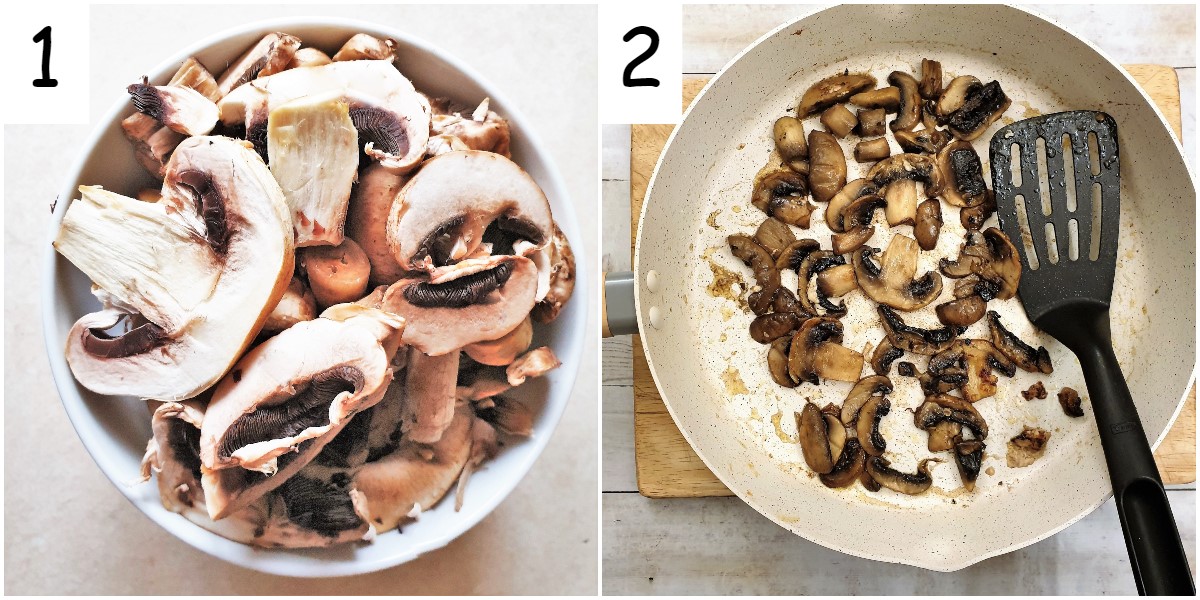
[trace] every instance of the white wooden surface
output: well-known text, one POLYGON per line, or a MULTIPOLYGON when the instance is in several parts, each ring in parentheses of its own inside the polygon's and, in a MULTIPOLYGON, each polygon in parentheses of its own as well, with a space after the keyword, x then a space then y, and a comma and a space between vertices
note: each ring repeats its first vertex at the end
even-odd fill
MULTIPOLYGON (((638 495, 634 467, 632 365, 630 338, 605 339, 602 350, 603 440, 603 592, 607 594, 1124 594, 1135 593, 1120 529, 1112 502, 1061 533, 1038 544, 949 575, 855 558, 834 552, 788 533, 735 498, 652 500, 638 495)), ((1101 48, 1118 62, 1166 64, 1175 68, 1180 80, 1184 149, 1194 166, 1196 162, 1195 6, 1070 6, 1034 5, 1031 10, 1052 18, 1101 48)), ((719 6, 684 6, 684 75, 711 76, 743 48, 780 23, 813 10, 812 6, 788 5, 719 6)), ((606 126, 603 131, 603 268, 605 272, 631 269, 629 238, 629 126, 606 126)), ((1195 572, 1196 499, 1195 485, 1168 491, 1195 572)))

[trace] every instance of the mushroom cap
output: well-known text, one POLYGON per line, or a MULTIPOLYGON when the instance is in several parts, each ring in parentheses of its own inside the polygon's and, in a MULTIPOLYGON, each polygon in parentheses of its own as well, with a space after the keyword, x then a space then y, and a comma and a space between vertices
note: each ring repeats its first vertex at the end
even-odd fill
POLYGON ((378 403, 392 379, 391 359, 404 326, 404 319, 382 311, 351 305, 338 305, 315 320, 299 323, 251 350, 215 388, 201 432, 201 457, 205 471, 203 484, 209 511, 213 518, 220 518, 245 506, 275 488, 313 459, 356 413, 378 403), (265 480, 251 471, 272 475, 265 480))
POLYGON ((66 357, 76 378, 86 387, 100 394, 176 399, 192 398, 218 380, 258 333, 272 308, 277 304, 292 276, 294 261, 290 216, 280 188, 257 155, 238 141, 222 137, 192 137, 179 144, 168 166, 161 200, 147 203, 95 187, 81 186, 82 199, 72 201, 53 245, 121 306, 86 315, 77 322, 68 335, 66 357), (113 339, 102 332, 127 318, 147 320, 133 333, 113 339))
POLYGON ((401 190, 397 201, 393 202, 387 228, 388 241, 395 259, 402 267, 412 270, 420 269, 428 256, 437 268, 449 260, 450 245, 461 241, 459 253, 464 256, 472 253, 483 241, 485 230, 493 223, 532 243, 532 249, 539 250, 554 237, 554 227, 548 200, 536 182, 514 162, 498 154, 480 151, 461 151, 442 154, 425 162, 420 170, 401 190))

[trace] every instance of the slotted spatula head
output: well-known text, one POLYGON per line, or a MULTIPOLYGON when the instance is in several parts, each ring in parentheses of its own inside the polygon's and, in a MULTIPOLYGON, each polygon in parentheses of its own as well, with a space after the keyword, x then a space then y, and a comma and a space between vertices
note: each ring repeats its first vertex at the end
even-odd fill
POLYGON ((1094 111, 1071 111, 1036 117, 1010 124, 995 134, 989 147, 992 177, 1000 227, 1020 252, 1022 273, 1018 292, 1030 320, 1042 327, 1038 320, 1057 310, 1079 304, 1106 310, 1111 300, 1118 247, 1120 202, 1120 167, 1116 122, 1107 114, 1094 111))

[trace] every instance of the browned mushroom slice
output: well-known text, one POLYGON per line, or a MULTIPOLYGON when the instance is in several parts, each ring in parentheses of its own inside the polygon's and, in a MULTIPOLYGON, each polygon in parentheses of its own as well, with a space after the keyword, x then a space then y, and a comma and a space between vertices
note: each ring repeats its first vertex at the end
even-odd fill
POLYGON ((863 486, 863 487, 869 491, 876 492, 880 491, 882 488, 878 482, 874 480, 870 473, 865 468, 865 460, 864 463, 864 468, 859 477, 859 481, 863 486))
POLYGON ((943 223, 940 202, 937 198, 928 198, 920 203, 916 208, 915 221, 913 228, 914 235, 920 248, 927 251, 935 249, 941 228, 943 223))
POLYGON ((952 114, 959 110, 965 103, 969 94, 973 94, 977 90, 982 88, 982 83, 973 76, 967 75, 954 78, 947 85, 936 102, 935 115, 939 123, 944 124, 952 114))
POLYGON ((405 439, 396 451, 375 462, 367 463, 354 476, 350 494, 356 511, 377 532, 388 531, 403 523, 417 518, 420 513, 432 508, 442 499, 458 479, 470 457, 473 425, 477 420, 470 408, 464 403, 456 406, 451 424, 436 444, 428 445, 405 439))
POLYGON ((795 235, 787 225, 773 217, 769 217, 760 224, 753 238, 755 242, 768 251, 772 259, 777 259, 787 247, 796 241, 795 235))
POLYGON ((842 488, 850 486, 863 474, 867 455, 864 451, 858 439, 850 438, 846 442, 838 458, 829 472, 820 475, 821 482, 829 488, 842 488))
POLYGON ((870 362, 873 370, 877 375, 882 375, 886 376, 890 371, 892 363, 903 356, 904 351, 892 344, 891 340, 885 336, 874 349, 870 362))
POLYGON ((922 59, 921 70, 922 77, 920 82, 919 89, 920 96, 924 99, 931 100, 935 100, 941 96, 943 88, 942 73, 942 67, 940 62, 928 59, 922 59))
POLYGON ((942 198, 952 205, 962 207, 978 206, 986 200, 987 190, 983 176, 982 165, 979 157, 970 143, 960 140, 956 140, 940 150, 936 158, 937 166, 943 183, 941 190, 942 198))
POLYGON ((968 231, 957 262, 943 258, 939 264, 940 273, 952 278, 962 278, 973 274, 997 286, 995 297, 1001 299, 1009 299, 1016 295, 1020 280, 1021 270, 1020 258, 1015 248, 1005 234, 992 226, 981 233, 968 231))
POLYGON ((891 381, 888 377, 881 375, 873 375, 861 379, 853 386, 842 405, 839 416, 843 424, 848 427, 856 424, 860 411, 872 397, 881 397, 892 392, 893 388, 891 381))
POLYGON ((982 229, 983 225, 997 210, 994 193, 988 190, 982 203, 972 207, 965 207, 960 210, 960 222, 965 229, 971 231, 978 231, 982 229))
POLYGON ((867 178, 873 181, 876 186, 883 188, 895 181, 903 179, 911 179, 924 182, 926 195, 931 197, 939 194, 942 186, 941 177, 933 157, 919 154, 905 153, 892 156, 879 162, 868 171, 867 178))
POLYGON ((891 344, 904 351, 926 355, 933 355, 950 347, 963 329, 953 326, 935 330, 927 330, 907 325, 894 310, 886 306, 879 306, 878 308, 887 337, 891 344))
POLYGON ((876 229, 872 224, 873 214, 879 209, 887 209, 891 207, 886 200, 876 195, 862 196, 850 204, 842 213, 844 232, 832 234, 831 240, 834 252, 839 255, 853 252, 869 241, 876 229))
POLYGON ((262 329, 263 333, 277 333, 303 321, 309 321, 317 318, 316 300, 303 279, 294 275, 291 281, 279 301, 267 316, 262 329))
MULTIPOLYGON (((797 270, 799 277, 799 285, 796 296, 801 312, 810 315, 815 315, 819 313, 809 298, 808 293, 809 283, 812 278, 828 269, 845 264, 844 258, 835 251, 820 250, 812 252, 807 255, 797 270)), ((846 308, 844 304, 834 304, 823 294, 818 286, 817 294, 819 306, 825 309, 828 314, 839 316, 846 314, 846 308)))
POLYGON ((967 491, 973 491, 982 465, 983 452, 986 447, 981 440, 965 440, 954 444, 954 456, 964 487, 967 491))
POLYGON ((802 121, 793 117, 785 116, 776 120, 773 126, 773 136, 776 148, 784 162, 808 159, 808 144, 802 121))
POLYGON ((219 519, 246 506, 283 483, 315 457, 337 435, 356 413, 373 405, 381 399, 392 378, 391 359, 398 346, 404 320, 381 311, 344 304, 314 320, 298 324, 248 352, 216 387, 201 429, 201 457, 204 468, 203 482, 207 507, 212 518, 219 519))
POLYGON ((951 133, 956 139, 968 141, 976 139, 1011 106, 1011 100, 1005 94, 997 81, 992 81, 987 84, 967 91, 965 100, 959 109, 948 116, 947 123, 951 133))
POLYGON ((189 137, 172 155, 160 201, 144 202, 95 187, 81 186, 81 198, 70 202, 53 246, 93 281, 114 304, 78 320, 67 337, 67 362, 81 384, 100 394, 187 399, 215 384, 258 333, 269 312, 276 306, 291 278, 294 261, 290 220, 281 191, 256 154, 231 138, 189 137), (119 323, 129 328, 124 334, 109 331, 119 323))
POLYGON ((927 429, 928 433, 927 449, 932 452, 940 452, 954 449, 956 438, 960 438, 962 427, 959 423, 944 421, 932 426, 927 429))
POLYGON ((1081 404, 1081 398, 1077 391, 1069 387, 1065 387, 1057 393, 1058 400, 1065 414, 1069 416, 1078 418, 1085 416, 1081 404))
POLYGON ((993 371, 1011 378, 1015 373, 1016 365, 996 349, 989 341, 961 339, 956 341, 948 348, 932 356, 929 363, 929 373, 936 377, 951 370, 967 374, 967 380, 961 387, 964 398, 972 402, 995 395, 997 378, 993 371))
POLYGON ((853 95, 849 99, 849 103, 868 109, 883 110, 888 113, 892 113, 896 112, 900 109, 901 101, 901 91, 899 87, 891 86, 862 92, 853 95))
POLYGON ((1037 381, 1026 390, 1021 392, 1021 396, 1028 401, 1034 399, 1045 399, 1047 396, 1047 392, 1042 381, 1037 381))
POLYGON ((992 343, 998 350, 1022 369, 1029 372, 1040 372, 1048 375, 1054 371, 1049 354, 1045 347, 1039 347, 1035 349, 1021 340, 1003 325, 998 314, 994 311, 988 311, 987 314, 992 343))
POLYGON ((807 382, 818 385, 821 377, 834 380, 852 382, 859 380, 862 370, 863 358, 861 354, 841 345, 843 330, 841 324, 836 318, 828 316, 813 317, 804 322, 793 337, 789 350, 789 374, 794 381, 807 382))
POLYGON ((823 79, 814 84, 804 93, 797 106, 795 116, 799 120, 820 112, 833 105, 847 101, 852 95, 864 90, 872 88, 876 83, 875 78, 868 74, 853 74, 845 73, 823 79))
POLYGON ((918 81, 910 74, 899 71, 894 71, 888 75, 888 82, 900 90, 900 104, 897 111, 898 115, 889 125, 893 132, 914 129, 921 121, 921 101, 918 81))
POLYGON ((820 119, 821 124, 831 133, 839 138, 845 138, 854 128, 857 124, 857 118, 842 103, 831 107, 822 112, 820 119))
POLYGON ((882 108, 875 109, 860 109, 857 114, 858 125, 856 129, 857 134, 864 137, 869 137, 882 136, 887 132, 886 123, 886 111, 882 108))
POLYGON ((934 155, 949 143, 952 138, 940 130, 929 128, 918 130, 902 130, 894 132, 896 140, 903 152, 934 155))
POLYGON ((961 299, 973 295, 977 295, 987 302, 994 299, 999 290, 999 286, 989 281, 981 279, 976 275, 972 274, 958 280, 955 284, 953 293, 956 299, 961 299))
POLYGON ((820 249, 820 243, 812 239, 804 238, 791 243, 780 254, 776 260, 775 265, 778 270, 791 269, 798 272, 801 264, 808 254, 812 252, 820 249))
POLYGON ((859 286, 868 297, 883 305, 906 311, 914 310, 928 305, 941 293, 943 279, 935 272, 931 271, 919 277, 915 277, 919 250, 917 244, 912 238, 898 234, 893 236, 887 248, 881 255, 879 265, 870 257, 879 250, 867 246, 853 253, 852 259, 859 286))
POLYGON ((1030 466, 1044 454, 1051 433, 1041 428, 1025 426, 1022 432, 1010 440, 1007 445, 1007 465, 1011 468, 1017 468, 1030 466))
POLYGON ((818 407, 811 402, 807 402, 801 412, 795 414, 799 441, 806 464, 815 472, 819 474, 829 473, 833 469, 835 458, 831 453, 828 424, 818 407))
POLYGON ((771 309, 776 293, 780 286, 780 274, 768 252, 748 237, 743 235, 730 235, 727 240, 733 254, 745 264, 752 269, 759 289, 749 295, 747 299, 749 306, 754 314, 759 315, 765 314, 771 309))
POLYGON ((845 158, 840 144, 833 135, 819 130, 810 131, 808 140, 810 169, 808 177, 808 186, 815 200, 822 202, 827 202, 845 186, 847 170, 845 158))
POLYGON ((767 359, 768 369, 772 378, 777 384, 787 388, 791 388, 795 387, 799 384, 789 376, 788 369, 788 353, 790 348, 791 340, 791 336, 785 336, 772 343, 768 352, 767 359))
POLYGON ((786 223, 803 228, 808 228, 811 214, 815 208, 808 200, 808 177, 789 168, 767 166, 756 175, 751 201, 752 205, 769 215, 786 223))
POLYGON ((840 264, 820 271, 817 277, 817 288, 818 296, 831 297, 841 297, 858 288, 852 264, 840 264))
POLYGON ((900 179, 888 185, 885 190, 886 208, 885 214, 889 226, 895 226, 903 224, 914 224, 918 202, 916 182, 910 179, 900 179))
POLYGON ((919 382, 924 395, 929 396, 945 393, 963 387, 967 382, 967 374, 964 367, 954 364, 944 364, 938 369, 936 374, 920 371, 910 362, 905 361, 898 364, 898 373, 903 376, 916 378, 919 382))
POLYGON ((290 35, 276 32, 269 33, 232 63, 222 74, 217 82, 221 96, 225 96, 233 90, 254 79, 284 70, 290 63, 301 43, 300 39, 290 35))
POLYGON ((935 426, 944 423, 953 423, 966 428, 970 430, 977 440, 985 440, 988 434, 988 425, 982 416, 972 404, 964 399, 946 394, 939 393, 928 396, 925 401, 914 413, 914 423, 920 429, 928 431, 935 426))
POLYGON ((868 179, 863 178, 849 182, 830 199, 825 211, 826 223, 833 232, 845 232, 843 213, 844 209, 860 197, 877 194, 880 188, 868 179))
POLYGON ((863 163, 879 161, 890 156, 890 148, 886 138, 880 137, 873 139, 860 141, 856 145, 854 151, 854 157, 856 162, 863 163))
POLYGON ((788 312, 784 313, 775 312, 756 317, 750 324, 750 337, 760 344, 770 344, 781 337, 788 336, 799 327, 801 320, 796 314, 788 312))
POLYGON ((966 327, 980 320, 986 312, 986 301, 975 294, 938 305, 935 310, 939 321, 944 325, 966 327))
POLYGON ((858 412, 856 423, 856 434, 865 451, 872 456, 880 456, 886 449, 887 444, 879 430, 879 424, 882 418, 890 412, 891 405, 890 400, 883 396, 876 395, 870 397, 858 412))
POLYGON ((939 459, 925 459, 920 462, 914 475, 897 471, 890 467, 890 461, 880 456, 873 456, 866 461, 866 470, 874 480, 884 487, 906 495, 917 495, 926 492, 932 485, 929 463, 939 463, 939 459))

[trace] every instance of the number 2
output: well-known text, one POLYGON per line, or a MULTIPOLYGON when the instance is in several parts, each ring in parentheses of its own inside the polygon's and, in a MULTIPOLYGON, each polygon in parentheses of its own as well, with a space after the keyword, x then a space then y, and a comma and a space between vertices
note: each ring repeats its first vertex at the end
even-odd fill
POLYGON ((34 43, 44 42, 41 58, 41 77, 32 81, 33 87, 56 87, 58 83, 57 79, 50 78, 49 69, 49 64, 51 48, 51 26, 44 26, 33 38, 34 43))
POLYGON ((660 83, 657 78, 632 78, 632 71, 652 56, 657 50, 659 43, 659 36, 655 30, 646 26, 637 26, 630 30, 624 35, 623 40, 628 42, 638 35, 646 35, 650 41, 648 48, 628 63, 623 73, 622 82, 625 87, 658 87, 660 83))

